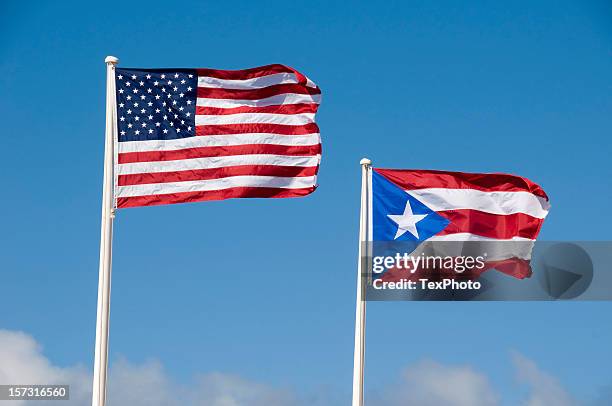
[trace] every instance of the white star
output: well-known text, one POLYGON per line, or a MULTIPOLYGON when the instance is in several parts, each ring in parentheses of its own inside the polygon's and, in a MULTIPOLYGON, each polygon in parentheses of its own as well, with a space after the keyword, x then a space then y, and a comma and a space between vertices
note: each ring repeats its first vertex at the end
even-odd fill
POLYGON ((185 84, 185 80, 183 80, 185 79, 181 80, 181 84, 185 84))
POLYGON ((147 74, 146 77, 147 79, 151 79, 151 75, 149 74, 147 74))
POLYGON ((134 80, 136 80, 137 76, 136 78, 136 75, 132 75, 131 78, 134 80))
POLYGON ((174 77, 177 78, 179 77, 178 73, 175 73, 174 77))
POLYGON ((169 132, 168 131, 167 129, 163 129, 163 133, 165 134, 169 132))
POLYGON ((399 226, 394 239, 397 239, 408 231, 415 237, 418 239, 419 237, 416 225, 419 221, 423 220, 428 215, 424 214, 413 214, 411 206, 409 200, 407 200, 403 215, 386 215, 399 226))
POLYGON ((122 75, 118 75, 118 79, 120 80, 124 78, 123 77, 122 75))
POLYGON ((121 108, 125 107, 124 106, 124 103, 120 103, 119 106, 121 108))
POLYGON ((140 81, 139 84, 140 86, 144 86, 144 82, 142 81, 140 81))
POLYGON ((135 132, 136 135, 139 135, 140 133, 139 129, 138 131, 137 129, 135 132))
POLYGON ((125 131, 121 131, 120 133, 123 137, 126 133, 125 131))
POLYGON ((122 94, 124 93, 124 90, 123 89, 119 89, 119 93, 122 94))
POLYGON ((156 127, 159 127, 160 125, 159 121, 158 123, 157 121, 155 124, 156 127))
POLYGON ((189 78, 193 78, 193 75, 191 74, 188 75, 189 78))
POLYGON ((128 86, 130 86, 130 82, 126 82, 125 85, 126 86, 130 87, 128 86))
POLYGON ((123 117, 120 117, 120 121, 125 121, 125 117, 121 116, 123 117))
POLYGON ((192 87, 188 87, 187 90, 187 91, 191 91, 192 89, 192 87))
POLYGON ((155 131, 152 129, 150 129, 148 130, 149 134, 151 134, 155 131))
POLYGON ((154 84, 154 86, 158 86, 159 82, 157 81, 155 81, 154 84))
POLYGON ((158 100, 160 99, 160 95, 155 95, 155 99, 158 100))
POLYGON ((191 100, 187 100, 187 104, 190 105, 191 104, 191 100))
POLYGON ((162 74, 161 77, 161 79, 165 79, 165 74, 162 74))

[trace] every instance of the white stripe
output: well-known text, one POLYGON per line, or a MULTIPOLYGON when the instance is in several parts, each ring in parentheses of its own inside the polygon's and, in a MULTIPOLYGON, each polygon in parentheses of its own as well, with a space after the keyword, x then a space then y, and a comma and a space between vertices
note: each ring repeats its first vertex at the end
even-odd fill
POLYGON ((257 154, 253 155, 239 155, 176 160, 172 161, 143 162, 120 164, 116 166, 118 175, 146 173, 153 173, 190 170, 225 167, 243 165, 261 165, 284 166, 309 167, 319 166, 320 160, 320 155, 310 156, 293 156, 266 154, 257 154))
POLYGON ((293 125, 302 125, 312 123, 314 122, 314 113, 288 114, 254 113, 239 113, 241 114, 221 115, 195 115, 195 125, 212 125, 235 124, 242 124, 263 123, 270 124, 293 125))
POLYGON ((493 242, 512 241, 521 242, 536 241, 531 239, 516 236, 509 239, 499 239, 488 237, 480 236, 475 234, 467 233, 456 233, 444 235, 433 236, 425 241, 486 241, 493 242))
POLYGON ((518 237, 510 239, 494 239, 466 233, 459 233, 442 236, 436 236, 429 239, 422 246, 421 250, 426 253, 433 252, 438 256, 483 256, 485 261, 498 261, 513 258, 518 258, 530 260, 535 240, 518 237), (458 241, 458 243, 453 243, 453 241, 458 241))
POLYGON ((260 107, 274 105, 310 103, 319 104, 322 96, 318 94, 313 95, 303 94, 286 93, 272 96, 267 98, 256 100, 221 99, 205 98, 197 98, 197 106, 223 108, 231 108, 244 106, 255 107, 260 107))
POLYGON ((478 236, 472 234, 463 233, 432 237, 419 246, 411 255, 419 255, 423 253, 426 255, 444 257, 448 256, 453 257, 461 256, 465 257, 470 256, 474 257, 483 256, 485 261, 489 262, 494 261, 498 261, 513 258, 530 259, 535 241, 519 237, 506 240, 500 240, 478 236))
POLYGON ((122 186, 118 188, 117 195, 118 198, 127 197, 188 192, 217 190, 237 187, 263 187, 292 189, 297 188, 305 188, 314 186, 316 181, 315 176, 305 177, 285 177, 263 176, 234 176, 224 178, 207 180, 176 182, 153 184, 142 185, 122 186))
POLYGON ((545 218, 550 207, 549 203, 543 198, 528 192, 521 191, 517 192, 498 191, 488 192, 472 189, 462 189, 431 188, 427 189, 414 189, 405 191, 420 201, 434 211, 439 211, 461 209, 471 209, 494 214, 504 215, 518 213, 523 213, 541 219, 545 218))
POLYGON ((239 80, 222 79, 206 76, 198 76, 198 87, 211 88, 238 89, 246 89, 250 90, 254 89, 263 88, 274 85, 283 84, 298 84, 298 81, 296 77, 293 73, 278 73, 249 79, 239 80))
POLYGON ((309 87, 313 88, 317 88, 317 85, 312 81, 308 78, 306 78, 307 82, 306 86, 309 87))
POLYGON ((289 146, 303 146, 316 145, 320 143, 320 136, 318 133, 301 135, 281 135, 265 133, 255 133, 251 134, 234 134, 203 136, 197 136, 179 139, 164 140, 131 141, 118 143, 118 153, 157 151, 171 151, 190 148, 243 145, 252 144, 280 145, 289 146))

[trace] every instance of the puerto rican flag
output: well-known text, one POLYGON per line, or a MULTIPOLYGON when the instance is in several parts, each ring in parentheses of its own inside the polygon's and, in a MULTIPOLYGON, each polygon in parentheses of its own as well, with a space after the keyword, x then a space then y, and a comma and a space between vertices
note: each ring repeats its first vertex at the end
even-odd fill
POLYGON ((415 248, 424 242, 447 241, 468 241, 499 242, 505 247, 487 258, 487 269, 494 268, 518 278, 524 278, 531 275, 530 261, 532 248, 550 208, 549 197, 539 185, 523 177, 497 173, 485 174, 427 170, 400 170, 373 168, 370 172, 370 241, 383 241, 412 242, 415 248))

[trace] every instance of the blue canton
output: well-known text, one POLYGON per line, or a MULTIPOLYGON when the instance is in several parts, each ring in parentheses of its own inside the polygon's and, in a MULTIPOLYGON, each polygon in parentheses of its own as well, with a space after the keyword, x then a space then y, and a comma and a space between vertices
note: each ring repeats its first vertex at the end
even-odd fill
POLYGON ((119 132, 118 136, 119 142, 129 141, 168 140, 190 137, 195 135, 195 118, 197 91, 197 72, 192 69, 177 69, 171 70, 161 69, 149 70, 127 69, 116 69, 117 119, 119 132))

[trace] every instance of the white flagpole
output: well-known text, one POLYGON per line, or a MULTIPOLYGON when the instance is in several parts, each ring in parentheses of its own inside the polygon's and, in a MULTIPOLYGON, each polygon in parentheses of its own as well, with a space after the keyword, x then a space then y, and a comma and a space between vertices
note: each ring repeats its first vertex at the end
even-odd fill
POLYGON ((104 59, 107 66, 106 118, 104 168, 102 206, 100 252, 96 332, 94 368, 92 402, 92 406, 105 406, 106 400, 109 324, 110 300, 111 285, 112 239, 114 212, 114 142, 116 135, 116 103, 115 80, 115 66, 119 61, 117 57, 109 56, 104 59))
POLYGON ((352 406, 363 406, 364 384, 364 370, 365 338, 366 303, 364 299, 365 286, 363 283, 363 271, 362 267, 363 263, 362 259, 364 244, 367 240, 368 230, 368 211, 369 201, 368 178, 371 162, 368 158, 363 158, 360 162, 362 169, 361 203, 360 214, 359 243, 359 254, 357 272, 356 316, 355 323, 354 369, 353 374, 353 389, 352 406))

